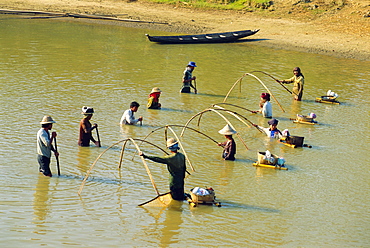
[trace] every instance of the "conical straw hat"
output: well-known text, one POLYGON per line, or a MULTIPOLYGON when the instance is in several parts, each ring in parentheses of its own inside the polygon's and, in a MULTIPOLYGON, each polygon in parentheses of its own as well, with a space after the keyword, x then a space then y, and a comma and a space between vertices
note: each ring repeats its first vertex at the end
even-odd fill
POLYGON ((223 135, 232 135, 237 133, 228 123, 223 129, 219 130, 219 133, 223 135))
POLYGON ((44 124, 57 123, 51 118, 53 117, 48 116, 44 116, 41 122, 40 123, 40 124, 44 124))

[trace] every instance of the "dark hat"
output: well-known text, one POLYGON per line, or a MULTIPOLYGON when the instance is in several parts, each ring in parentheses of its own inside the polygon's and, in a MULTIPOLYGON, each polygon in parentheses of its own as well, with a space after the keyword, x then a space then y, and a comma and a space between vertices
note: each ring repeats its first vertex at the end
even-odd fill
POLYGON ((192 62, 192 61, 188 63, 188 66, 197 67, 195 62, 192 62))
POLYGON ((268 124, 271 125, 277 125, 279 121, 276 119, 272 119, 268 121, 268 124))
POLYGON ((292 70, 295 71, 301 72, 301 69, 299 67, 296 67, 292 70))
POLYGON ((90 107, 84 106, 82 108, 82 114, 87 115, 92 115, 94 113, 94 109, 90 107))
POLYGON ((260 97, 264 99, 270 99, 270 94, 268 93, 262 93, 260 97))

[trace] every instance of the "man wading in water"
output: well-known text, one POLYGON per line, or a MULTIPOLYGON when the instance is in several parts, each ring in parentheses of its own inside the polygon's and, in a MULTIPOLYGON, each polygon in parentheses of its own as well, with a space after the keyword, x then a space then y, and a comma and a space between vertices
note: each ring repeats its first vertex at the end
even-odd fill
POLYGON ((293 92, 294 100, 299 101, 301 101, 303 95, 304 81, 304 77, 302 73, 301 74, 301 70, 299 67, 295 67, 293 70, 293 72, 294 76, 292 78, 280 81, 278 82, 285 84, 289 84, 293 83, 292 94, 293 92))
POLYGON ((79 146, 83 146, 85 147, 90 146, 90 141, 92 141, 96 146, 100 146, 100 143, 93 138, 92 134, 92 130, 97 128, 98 124, 91 125, 90 121, 92 117, 94 112, 93 108, 84 106, 82 109, 82 113, 85 117, 80 121, 79 130, 79 137, 78 144, 79 146))
POLYGON ((37 146, 38 162, 40 166, 38 170, 46 176, 52 177, 52 174, 50 168, 51 152, 52 150, 57 158, 60 154, 55 150, 52 144, 53 140, 57 135, 56 132, 52 132, 51 140, 49 130, 51 130, 53 126, 53 123, 57 123, 49 116, 44 116, 41 122, 40 121, 41 127, 42 128, 38 131, 37 136, 37 146))
POLYGON ((179 148, 178 143, 174 138, 169 138, 167 141, 167 146, 171 153, 172 154, 162 157, 144 155, 144 153, 140 152, 139 155, 143 157, 158 163, 167 164, 167 168, 170 174, 169 179, 170 183, 169 188, 170 186, 170 192, 173 199, 181 201, 185 199, 184 188, 184 182, 186 167, 185 157, 182 153, 178 152, 179 148))
POLYGON ((194 80, 195 83, 196 77, 191 75, 193 74, 192 73, 195 68, 196 67, 197 67, 195 62, 189 62, 184 72, 183 81, 183 85, 180 91, 180 93, 191 93, 191 88, 195 89, 194 90, 194 93, 197 94, 197 90, 195 86, 193 86, 192 81, 194 80))

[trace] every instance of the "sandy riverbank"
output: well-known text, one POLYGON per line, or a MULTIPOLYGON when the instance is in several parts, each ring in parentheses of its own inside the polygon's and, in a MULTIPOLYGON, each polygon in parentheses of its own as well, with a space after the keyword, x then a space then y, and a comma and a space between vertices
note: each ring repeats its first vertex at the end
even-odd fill
MULTIPOLYGON (((370 61, 370 16, 370 0, 352 0, 350 4, 343 7, 328 11, 320 15, 314 15, 300 10, 296 5, 286 4, 286 0, 277 0, 273 11, 242 12, 209 10, 207 11, 188 8, 181 6, 160 5, 137 1, 133 2, 124 2, 112 0, 83 0, 79 1, 59 0, 0 0, 0 9, 28 10, 105 15, 117 15, 118 17, 145 21, 167 23, 169 24, 157 24, 126 22, 109 22, 110 24, 180 33, 220 32, 247 29, 260 29, 260 32, 253 36, 255 44, 274 48, 301 51, 345 58, 370 61)), ((107 21, 82 19, 78 21, 108 22, 107 21)), ((155 35, 155 30, 150 34, 155 35)))

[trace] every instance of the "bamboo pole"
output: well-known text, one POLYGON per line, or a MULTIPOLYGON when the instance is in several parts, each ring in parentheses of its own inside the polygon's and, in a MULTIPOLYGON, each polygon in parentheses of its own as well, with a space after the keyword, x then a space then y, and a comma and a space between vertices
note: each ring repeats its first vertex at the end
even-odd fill
POLYGON ((267 87, 259 78, 252 74, 248 73, 246 73, 246 74, 251 76, 258 80, 263 86, 270 94, 274 99, 279 106, 284 113, 285 111, 281 105, 273 94, 267 87))
POLYGON ((120 155, 119 163, 118 168, 119 170, 121 167, 121 166, 123 158, 126 145, 127 141, 127 140, 123 142, 125 143, 123 143, 120 155))
POLYGON ((232 115, 248 127, 251 127, 249 126, 254 124, 245 117, 241 115, 234 111, 229 110, 222 107, 216 105, 215 107, 217 107, 219 111, 220 110, 225 111, 230 114, 232 115), (243 119, 244 119, 249 122, 249 124, 244 121, 243 119))
MULTIPOLYGON (((238 83, 241 82, 241 81, 243 77, 243 76, 237 80, 232 86, 226 95, 223 102, 227 102, 226 101, 229 95, 238 83)), ((241 88, 240 89, 241 91, 241 88)))
MULTIPOLYGON (((155 183, 148 166, 146 163, 145 159, 141 156, 140 156, 142 161, 144 165, 148 175, 152 183, 152 185, 157 194, 158 195, 159 195, 159 191, 158 190, 155 183)), ((132 138, 129 138, 134 145, 138 151, 138 152, 142 152, 141 151, 139 147, 136 143, 132 138)))
POLYGON ((253 113, 253 111, 249 109, 236 105, 228 103, 222 102, 224 103, 220 103, 212 104, 211 107, 213 107, 219 105, 224 105, 222 104, 232 106, 246 110, 252 113, 253 113))
POLYGON ((245 73, 241 78, 236 81, 229 91, 225 97, 223 102, 226 102, 227 99, 232 90, 234 89, 237 84, 237 83, 241 83, 242 79, 247 76, 251 76, 253 77, 266 89, 276 102, 282 111, 285 112, 285 111, 279 102, 273 94, 268 88, 259 78, 254 75, 250 73, 245 73))
POLYGON ((115 145, 119 144, 122 141, 118 141, 120 142, 117 142, 106 148, 97 158, 93 163, 87 172, 83 180, 79 190, 78 193, 78 195, 80 195, 84 186, 86 181, 95 165, 101 156, 112 147, 115 145))
MULTIPOLYGON (((147 138, 156 131, 167 127, 169 126, 172 127, 179 127, 184 128, 184 125, 165 125, 167 126, 160 127, 152 131, 147 135, 145 137, 143 140, 145 140, 147 138)), ((188 129, 192 131, 196 132, 206 137, 211 140, 215 143, 218 144, 218 142, 214 139, 204 133, 200 131, 190 127, 186 127, 186 129, 188 129)))
POLYGON ((171 127, 167 126, 168 128, 173 134, 176 138, 178 142, 180 145, 181 149, 182 149, 186 159, 188 162, 193 172, 195 171, 195 170, 190 160, 187 155, 186 150, 185 150, 183 145, 182 144, 182 143, 177 135, 173 130, 171 127))
MULTIPOLYGON (((168 154, 167 152, 158 146, 150 142, 141 140, 142 139, 135 139, 129 138, 127 139, 126 139, 116 142, 110 146, 105 149, 96 159, 91 166, 87 172, 81 184, 80 188, 78 192, 78 196, 79 194, 80 196, 86 181, 91 173, 92 170, 98 161, 103 155, 106 152, 114 146, 122 142, 125 142, 124 146, 126 146, 126 142, 130 140, 135 146, 138 150, 139 152, 140 150, 135 141, 136 140, 142 141, 152 145, 158 148, 165 153, 168 154)), ((154 181, 151 176, 150 171, 146 164, 144 159, 141 157, 145 167, 152 182, 154 189, 158 192, 154 183, 154 181)), ((119 167, 120 169, 120 164, 119 167)))
MULTIPOLYGON (((200 115, 206 112, 212 111, 219 115, 220 117, 224 119, 226 123, 230 125, 234 130, 236 130, 234 126, 231 123, 225 116, 218 112, 220 110, 211 109, 208 109, 204 110, 195 115, 188 120, 183 129, 180 136, 182 137, 184 133, 184 132, 187 127, 192 120, 199 115, 200 115)), ((249 149, 240 135, 237 135, 240 140, 241 140, 243 144, 246 148, 248 151, 249 149)), ((219 109, 222 111, 227 111, 225 110, 219 109)), ((230 110, 229 112, 231 112, 230 110)))
POLYGON ((258 72, 262 73, 268 76, 277 82, 287 91, 291 94, 295 94, 296 95, 295 93, 291 91, 285 86, 276 78, 273 76, 263 71, 253 71, 250 73, 258 72))

